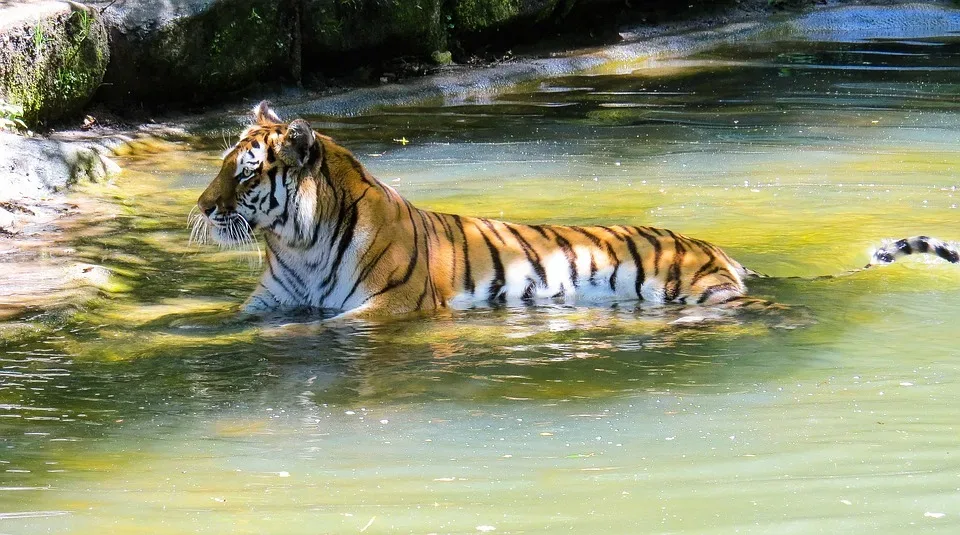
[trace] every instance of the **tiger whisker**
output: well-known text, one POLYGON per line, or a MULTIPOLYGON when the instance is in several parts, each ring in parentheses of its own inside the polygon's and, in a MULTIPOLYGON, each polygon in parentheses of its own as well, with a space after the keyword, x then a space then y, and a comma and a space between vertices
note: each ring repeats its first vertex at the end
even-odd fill
POLYGON ((257 255, 257 266, 262 265, 262 252, 256 239, 253 235, 253 230, 246 218, 242 215, 238 213, 236 215, 243 224, 244 238, 245 243, 250 251, 249 245, 251 245, 256 249, 257 255))
POLYGON ((192 216, 192 222, 187 222, 192 226, 188 244, 205 245, 209 232, 209 227, 206 219, 198 213, 192 216))

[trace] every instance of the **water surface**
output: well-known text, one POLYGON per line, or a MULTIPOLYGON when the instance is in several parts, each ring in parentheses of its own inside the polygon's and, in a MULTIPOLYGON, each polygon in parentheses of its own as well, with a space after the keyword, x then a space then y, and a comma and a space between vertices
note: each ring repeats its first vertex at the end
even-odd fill
POLYGON ((545 533, 727 533, 956 532, 960 527, 960 456, 955 403, 960 389, 960 270, 940 262, 916 259, 854 274, 881 240, 920 233, 959 240, 957 178, 960 161, 960 40, 949 36, 911 41, 745 43, 688 58, 537 81, 481 102, 396 108, 357 118, 309 117, 316 126, 352 149, 371 170, 421 207, 528 223, 655 225, 712 241, 753 269, 776 277, 753 283, 752 293, 790 305, 812 320, 792 329, 754 317, 684 328, 669 325, 683 310, 593 307, 484 308, 400 322, 358 323, 336 328, 221 325, 252 288, 259 271, 254 255, 187 245, 186 214, 218 167, 221 133, 177 152, 128 158, 117 181, 94 192, 114 202, 118 217, 91 221, 70 238, 81 259, 113 268, 117 280, 99 300, 72 312, 39 312, 0 325, 0 533, 545 533))

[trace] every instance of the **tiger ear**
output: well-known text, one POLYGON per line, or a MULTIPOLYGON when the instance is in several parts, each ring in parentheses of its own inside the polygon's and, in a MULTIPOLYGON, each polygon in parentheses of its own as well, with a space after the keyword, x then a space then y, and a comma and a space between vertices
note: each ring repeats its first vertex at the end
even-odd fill
POLYGON ((282 123, 282 121, 278 115, 273 111, 271 102, 263 99, 252 111, 257 124, 263 126, 282 123))
POLYGON ((280 143, 279 157, 285 164, 298 167, 302 167, 315 153, 319 157, 320 146, 317 142, 312 129, 307 121, 301 119, 297 119, 290 123, 280 143))

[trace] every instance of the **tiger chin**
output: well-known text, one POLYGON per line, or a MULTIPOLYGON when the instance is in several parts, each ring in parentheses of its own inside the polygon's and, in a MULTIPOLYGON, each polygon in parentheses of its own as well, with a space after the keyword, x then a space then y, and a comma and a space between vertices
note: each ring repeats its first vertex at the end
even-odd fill
MULTIPOLYGON (((225 155, 220 171, 199 198, 198 207, 214 240, 226 245, 252 241, 252 232, 262 232, 266 245, 266 267, 256 289, 243 305, 243 312, 255 314, 290 308, 336 309, 343 316, 384 316, 483 304, 590 303, 640 302, 658 304, 742 306, 747 301, 744 280, 756 275, 712 244, 664 229, 627 225, 590 226, 523 225, 482 218, 439 213, 416 208, 392 188, 371 176, 349 151, 313 129, 303 118, 285 124, 264 100, 254 110, 255 121, 225 155)), ((956 247, 936 239, 920 236, 889 243, 875 252, 869 265, 889 263, 904 255, 928 252, 955 264, 960 258, 956 247)))

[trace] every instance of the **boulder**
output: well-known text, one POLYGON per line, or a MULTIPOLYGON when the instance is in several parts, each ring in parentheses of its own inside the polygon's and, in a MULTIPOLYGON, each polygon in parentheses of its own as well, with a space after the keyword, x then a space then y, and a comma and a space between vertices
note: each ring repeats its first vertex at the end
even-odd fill
POLYGON ((345 61, 394 58, 406 55, 428 57, 435 51, 446 50, 449 17, 445 14, 443 0, 304 0, 301 22, 304 64, 311 69, 323 72, 347 71, 357 66, 344 64, 345 61))
POLYGON ((82 142, 58 139, 31 138, 0 132, 0 197, 0 201, 42 198, 79 182, 92 181, 101 181, 120 170, 110 157, 113 151, 102 140, 82 142))
POLYGON ((561 13, 573 6, 575 0, 461 0, 452 4, 452 29, 456 34, 467 35, 487 32, 513 26, 522 23, 532 25, 549 20, 559 8, 561 13))
POLYGON ((23 121, 33 129, 78 112, 88 103, 101 83, 109 60, 109 51, 105 26, 97 11, 72 2, 41 1, 15 4, 0 3, 0 99, 23 108, 23 121))
POLYGON ((225 94, 257 84, 299 80, 299 46, 298 7, 294 1, 263 2, 258 0, 167 0, 160 2, 113 2, 97 0, 90 4, 101 6, 109 27, 112 56, 99 97, 114 106, 211 101, 222 100, 225 94))

